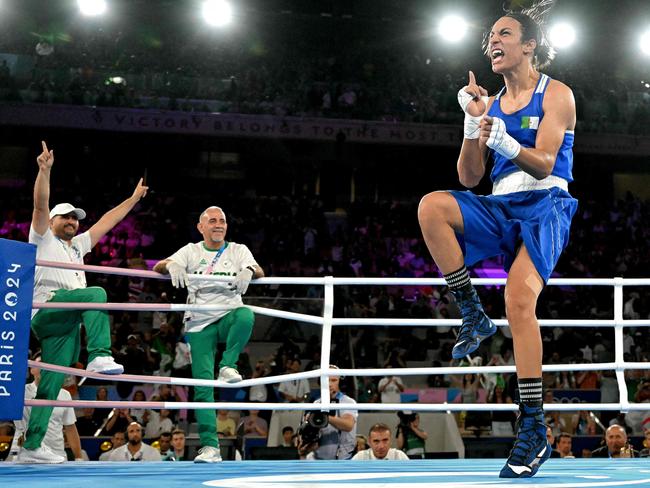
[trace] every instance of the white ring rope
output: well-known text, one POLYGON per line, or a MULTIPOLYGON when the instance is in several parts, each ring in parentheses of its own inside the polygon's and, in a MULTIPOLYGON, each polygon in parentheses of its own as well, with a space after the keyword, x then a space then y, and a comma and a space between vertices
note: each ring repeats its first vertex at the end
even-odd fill
MULTIPOLYGON (((299 379, 320 378, 323 404, 293 404, 281 403, 215 402, 117 402, 38 400, 26 400, 24 404, 32 406, 56 406, 95 407, 99 404, 108 408, 224 409, 247 410, 252 407, 263 410, 327 410, 354 409, 372 411, 393 411, 406 409, 416 411, 502 411, 516 410, 518 406, 511 404, 480 404, 454 403, 430 404, 410 403, 388 404, 330 404, 327 385, 329 376, 386 376, 386 369, 334 369, 329 367, 332 327, 340 326, 456 326, 461 324, 461 319, 353 319, 333 317, 334 286, 339 285, 447 285, 442 278, 336 278, 329 276, 320 278, 264 278, 251 281, 256 284, 323 285, 325 290, 322 317, 253 306, 248 306, 253 312, 269 316, 323 325, 323 334, 320 369, 306 372, 245 380, 229 384, 216 380, 128 375, 105 375, 72 368, 28 361, 30 366, 72 375, 113 381, 235 388, 276 383, 299 379)), ((614 370, 618 381, 620 403, 554 403, 544 405, 547 410, 571 411, 582 410, 619 411, 650 410, 650 403, 628 403, 624 371, 631 369, 650 370, 650 362, 625 362, 623 355, 623 327, 650 327, 650 320, 627 320, 623 318, 623 286, 650 286, 650 279, 625 279, 621 278, 603 279, 549 279, 548 286, 614 286, 614 318, 609 320, 538 320, 542 327, 615 327, 615 361, 606 363, 588 363, 543 365, 543 372, 614 370)), ((93 310, 184 311, 229 310, 228 306, 134 303, 130 304, 108 303, 34 303, 33 308, 93 310)), ((466 367, 392 368, 391 372, 402 375, 494 374, 515 372, 515 366, 475 366, 466 367)), ((37 265, 143 278, 169 279, 164 275, 150 271, 54 262, 37 260, 37 265)), ((472 283, 478 285, 504 285, 507 279, 475 278, 472 283)), ((191 280, 229 282, 233 278, 189 275, 191 280)), ((496 325, 507 326, 507 320, 494 320, 496 325)))
POLYGON ((218 380, 199 379, 179 377, 135 375, 130 374, 110 375, 57 365, 33 361, 29 360, 27 365, 31 368, 37 368, 49 371, 62 373, 67 375, 111 381, 138 383, 159 384, 165 384, 181 386, 201 386, 227 388, 238 388, 259 385, 272 384, 286 381, 316 378, 322 376, 321 370, 314 370, 277 376, 271 376, 245 380, 235 383, 228 383, 218 380))
MULTIPOLYGON (((33 399, 24 401, 26 406, 43 406, 85 408, 144 408, 177 410, 184 409, 275 410, 303 411, 307 410, 348 410, 371 411, 389 411, 393 412, 405 410, 414 411, 440 412, 483 411, 517 411, 519 407, 515 404, 455 403, 432 404, 428 403, 372 403, 368 404, 332 403, 326 409, 319 403, 268 403, 246 402, 145 402, 123 401, 71 400, 67 401, 55 400, 43 400, 33 399)), ((543 405, 546 411, 621 411, 624 404, 616 403, 551 403, 543 405)), ((638 403, 627 404, 626 411, 643 411, 648 410, 648 404, 638 403)))
MULTIPOLYGON (((224 311, 234 309, 231 307, 208 305, 169 304, 161 303, 98 303, 76 302, 49 302, 39 303, 37 302, 32 305, 34 309, 59 309, 82 310, 130 311, 147 311, 151 312, 158 311, 191 311, 195 312, 202 311, 224 311)), ((321 325, 324 321, 321 317, 305 314, 284 311, 262 307, 252 306, 245 305, 254 312, 265 315, 321 325)))
MULTIPOLYGON (((36 260, 36 264, 40 266, 75 270, 112 275, 118 275, 144 278, 169 279, 169 275, 163 275, 153 271, 71 263, 40 260, 36 260)), ((448 285, 443 278, 332 278, 332 285, 412 285, 416 286, 435 285, 448 285)), ((650 286, 650 278, 550 278, 547 284, 553 286, 613 286, 617 285, 632 286, 650 286)), ((250 283, 264 284, 317 285, 324 285, 327 277, 275 277, 254 279, 250 283)), ((478 285, 506 285, 506 278, 471 278, 472 283, 478 285)), ((218 276, 190 275, 189 280, 231 282, 232 278, 218 276)))
MULTIPOLYGON (((189 311, 196 312, 232 310, 232 307, 212 305, 149 303, 98 303, 76 302, 48 302, 40 303, 33 303, 33 309, 102 310, 111 311, 176 311, 180 312, 189 311)), ((331 318, 331 326, 399 326, 403 327, 448 326, 461 326, 462 319, 406 319, 384 318, 331 318)), ((545 327, 614 327, 621 321, 624 327, 650 327, 650 320, 626 320, 620 321, 609 319, 538 319, 540 326, 545 327)), ((254 312, 264 315, 322 325, 324 321, 323 317, 249 305, 244 305, 254 312)), ((493 319, 495 325, 504 327, 509 325, 506 319, 493 319)))
MULTIPOLYGON (((204 386, 234 388, 277 383, 286 381, 334 376, 386 376, 387 370, 382 368, 346 369, 320 369, 296 373, 250 379, 235 383, 226 383, 218 380, 196 379, 179 377, 133 375, 126 374, 116 375, 109 375, 73 368, 39 362, 28 361, 29 366, 70 375, 112 381, 160 384, 171 384, 181 386, 204 386)), ((442 375, 459 375, 471 373, 491 374, 504 373, 512 373, 516 372, 514 364, 501 366, 481 366, 478 370, 474 371, 465 366, 443 367, 392 368, 391 371, 399 371, 400 375, 407 376, 442 375)), ((616 370, 616 362, 602 363, 551 364, 542 366, 543 372, 562 372, 585 371, 616 370)), ((650 362, 634 363, 641 370, 650 369, 650 362)))

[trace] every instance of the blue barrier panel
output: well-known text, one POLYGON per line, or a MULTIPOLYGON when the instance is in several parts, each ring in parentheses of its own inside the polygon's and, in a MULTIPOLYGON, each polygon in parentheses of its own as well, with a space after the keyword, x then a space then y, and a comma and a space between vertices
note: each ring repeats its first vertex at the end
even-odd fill
POLYGON ((36 246, 18 241, 0 239, 0 420, 14 420, 22 418, 25 382, 27 367, 30 324, 31 318, 36 252, 36 246))

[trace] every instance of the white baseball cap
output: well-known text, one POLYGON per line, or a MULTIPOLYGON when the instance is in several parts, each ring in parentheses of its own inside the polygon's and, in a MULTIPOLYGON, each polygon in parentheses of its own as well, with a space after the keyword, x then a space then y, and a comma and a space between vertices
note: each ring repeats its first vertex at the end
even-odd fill
POLYGON ((49 215, 50 219, 58 215, 65 215, 70 213, 74 213, 80 221, 86 217, 86 213, 83 209, 74 207, 71 203, 59 203, 50 211, 49 215))

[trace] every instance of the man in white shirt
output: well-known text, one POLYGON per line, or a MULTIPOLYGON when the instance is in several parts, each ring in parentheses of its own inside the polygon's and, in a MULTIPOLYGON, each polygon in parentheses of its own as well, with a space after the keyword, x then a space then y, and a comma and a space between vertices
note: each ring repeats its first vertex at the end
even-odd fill
POLYGON ((108 461, 124 462, 125 461, 161 461, 161 456, 158 450, 142 442, 142 428, 138 422, 132 422, 127 429, 127 433, 128 443, 113 450, 110 455, 108 461))
POLYGON ((381 423, 377 423, 370 428, 369 435, 369 442, 370 448, 357 453, 352 459, 357 461, 378 460, 409 460, 408 456, 402 451, 391 447, 391 440, 392 436, 390 428, 385 424, 381 423))
MULTIPOLYGON (((173 286, 181 288, 188 287, 188 304, 200 304, 220 305, 231 308, 226 310, 203 312, 186 312, 184 318, 187 341, 190 347, 192 374, 194 379, 214 379, 215 357, 218 343, 225 343, 225 348, 219 366, 218 380, 231 383, 241 381, 242 377, 235 368, 238 358, 249 340, 254 322, 253 312, 243 305, 242 296, 247 290, 251 279, 264 277, 264 273, 246 245, 225 241, 227 229, 226 215, 221 208, 212 206, 201 213, 197 227, 203 238, 202 242, 188 244, 168 258, 157 263, 153 270, 165 274, 170 273, 173 286), (188 274, 226 276, 233 278, 229 283, 211 281, 189 280, 188 274)), ((221 458, 216 428, 215 410, 200 409, 196 411, 201 448, 194 461, 201 463, 221 462, 221 458)), ((214 402, 214 388, 195 386, 195 401, 214 402)))
POLYGON ((145 414, 148 419, 145 429, 145 437, 149 439, 156 438, 166 432, 171 432, 173 429, 173 423, 169 416, 171 412, 167 409, 162 409, 158 411, 154 410, 148 410, 145 414))
MULTIPOLYGON (((278 392, 281 398, 287 402, 304 402, 309 394, 311 390, 308 380, 304 379, 294 380, 281 382, 278 387, 278 392)), ((296 358, 287 360, 287 374, 297 373, 300 372, 301 363, 299 359, 296 358)))
POLYGON ((378 390, 381 395, 381 403, 401 403, 401 392, 403 392, 405 388, 401 378, 397 376, 388 376, 381 379, 378 385, 378 390))
POLYGON ((110 457, 114 450, 120 447, 125 445, 126 441, 125 432, 118 431, 113 434, 111 438, 111 443, 112 447, 111 450, 107 451, 103 453, 99 456, 99 461, 109 461, 110 457))
MULTIPOLYGON (((43 450, 48 452, 52 459, 59 458, 58 462, 63 462, 67 459, 64 440, 64 431, 76 460, 83 460, 79 434, 76 428, 76 416, 72 407, 57 407, 52 409, 47 430, 41 444, 43 450)), ((41 372, 39 368, 30 368, 30 373, 35 380, 25 386, 25 399, 34 399, 41 379, 41 372)), ((32 412, 32 407, 24 407, 22 420, 15 422, 16 426, 15 443, 24 435, 32 412)), ((60 388, 57 400, 70 401, 71 397, 70 392, 60 388)), ((24 456, 21 456, 22 448, 18 455, 18 462, 24 462, 24 456)), ((36 357, 34 361, 40 361, 40 357, 36 357)))
MULTIPOLYGON (((50 187, 50 174, 54 161, 54 155, 42 141, 43 152, 37 158, 39 170, 34 187, 34 206, 29 238, 29 242, 37 246, 37 259, 78 264, 83 264, 83 256, 89 252, 105 234, 121 221, 148 191, 141 178, 135 189, 133 195, 105 214, 87 231, 77 236, 79 220, 85 218, 86 212, 68 203, 58 204, 51 211, 49 207, 50 187)), ((124 368, 112 359, 109 317, 106 311, 41 309, 33 310, 31 328, 41 343, 43 362, 63 366, 69 366, 78 360, 80 349, 80 323, 85 327, 89 361, 87 370, 109 374, 121 374, 124 368)), ((107 299, 104 288, 87 286, 84 272, 37 266, 35 273, 34 302, 79 302, 104 303, 107 299)), ((64 462, 58 457, 40 447, 47 430, 52 407, 35 408, 31 414, 24 444, 19 457, 19 462, 32 463, 53 463, 64 462)), ((37 398, 53 400, 57 398, 65 377, 62 373, 43 371, 41 380, 38 386, 37 398)))

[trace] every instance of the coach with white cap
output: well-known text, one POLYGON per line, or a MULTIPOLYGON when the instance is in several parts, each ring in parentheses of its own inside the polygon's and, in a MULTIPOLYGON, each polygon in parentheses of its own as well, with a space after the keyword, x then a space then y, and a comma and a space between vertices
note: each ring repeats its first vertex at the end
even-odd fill
MULTIPOLYGON (((62 203, 49 210, 50 174, 55 154, 42 142, 43 151, 37 158, 39 169, 34 188, 34 206, 29 242, 37 246, 37 259, 78 264, 83 264, 83 256, 89 252, 101 238, 123 219, 146 193, 148 189, 140 179, 132 195, 119 205, 106 213, 87 231, 77 235, 80 220, 86 217, 86 212, 68 203, 62 203)), ((124 368, 115 362, 111 355, 111 347, 109 317, 106 311, 84 310, 41 309, 32 311, 31 328, 41 343, 43 362, 67 367, 77 362, 80 351, 80 324, 85 326, 87 340, 88 360, 87 370, 107 374, 121 374, 124 368)), ((36 266, 33 302, 72 302, 105 303, 107 299, 105 290, 99 287, 87 287, 84 271, 80 271, 36 266)), ((24 463, 59 463, 65 461, 63 457, 50 451, 42 442, 48 428, 52 407, 33 407, 24 443, 17 460, 24 463)), ((64 374, 43 370, 35 398, 55 400, 64 381, 64 374)))

